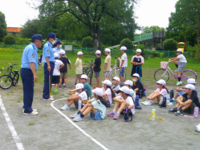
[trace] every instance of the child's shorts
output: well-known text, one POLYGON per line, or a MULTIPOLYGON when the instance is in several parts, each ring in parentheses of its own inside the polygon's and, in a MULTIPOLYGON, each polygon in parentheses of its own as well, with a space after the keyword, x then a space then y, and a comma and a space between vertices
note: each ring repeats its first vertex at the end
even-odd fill
POLYGON ((67 77, 67 72, 63 73, 61 73, 60 76, 61 79, 66 79, 67 77))
POLYGON ((79 78, 81 77, 81 74, 76 74, 76 77, 79 78))
POLYGON ((123 70, 120 72, 119 71, 119 76, 123 76, 124 78, 124 75, 125 67, 120 68, 123 70))
POLYGON ((177 71, 181 72, 186 66, 186 63, 178 63, 178 67, 177 71))
POLYGON ((108 71, 107 71, 103 74, 106 76, 108 76, 110 72, 108 71))
POLYGON ((99 78, 99 73, 101 72, 94 72, 95 74, 96 79, 98 76, 99 78))
POLYGON ((92 114, 94 113, 90 112, 90 117, 92 117, 94 121, 95 120, 103 120, 101 117, 100 111, 98 110, 97 109, 96 114, 92 114))
POLYGON ((52 84, 58 84, 60 79, 60 76, 53 76, 52 79, 52 84))

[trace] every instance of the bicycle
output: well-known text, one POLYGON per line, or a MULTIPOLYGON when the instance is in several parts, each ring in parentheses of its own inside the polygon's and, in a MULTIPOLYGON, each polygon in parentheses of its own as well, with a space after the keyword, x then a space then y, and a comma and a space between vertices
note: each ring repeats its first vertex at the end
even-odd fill
POLYGON ((7 67, 7 72, 9 72, 8 75, 4 75, 0 76, 0 87, 3 89, 9 89, 12 85, 15 86, 16 86, 17 82, 18 83, 19 78, 19 74, 18 72, 20 71, 16 70, 12 71, 14 65, 17 65, 15 64, 11 65, 10 63, 8 69, 7 67))
MULTIPOLYGON (((119 59, 118 61, 117 57, 115 57, 115 63, 114 68, 112 64, 111 66, 111 71, 109 73, 109 79, 112 80, 115 76, 119 77, 119 71, 120 73, 119 64, 119 59)), ((126 74, 124 71, 124 81, 126 78, 126 74)))
POLYGON ((89 67, 85 65, 84 66, 83 70, 83 74, 86 74, 90 79, 90 86, 92 83, 93 71, 92 67, 94 63, 93 64, 93 60, 89 61, 86 61, 84 62, 89 63, 89 67))
MULTIPOLYGON (((157 82, 159 79, 163 79, 167 82, 169 80, 170 76, 170 71, 171 73, 174 77, 176 81, 178 78, 178 76, 173 72, 169 66, 170 63, 168 62, 161 62, 161 68, 156 71, 155 70, 154 77, 154 78, 157 82)), ((181 73, 181 79, 184 84, 187 84, 187 80, 190 78, 195 78, 193 79, 197 80, 197 73, 195 71, 191 70, 183 70, 181 73)))

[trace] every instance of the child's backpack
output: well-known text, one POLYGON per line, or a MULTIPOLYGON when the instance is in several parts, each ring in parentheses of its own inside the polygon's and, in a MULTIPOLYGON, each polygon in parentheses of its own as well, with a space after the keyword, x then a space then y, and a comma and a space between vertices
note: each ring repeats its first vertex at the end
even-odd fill
POLYGON ((133 121, 132 120, 133 115, 131 111, 127 106, 124 111, 124 121, 127 122, 133 121), (131 119, 129 119, 130 116, 131 119))
POLYGON ((171 100, 174 96, 174 91, 172 89, 170 92, 170 98, 171 100))
POLYGON ((107 108, 111 106, 110 102, 109 101, 108 99, 106 102, 106 106, 107 108))
POLYGON ((159 104, 161 109, 162 108, 166 108, 167 98, 165 97, 163 97, 163 100, 161 97, 159 104))

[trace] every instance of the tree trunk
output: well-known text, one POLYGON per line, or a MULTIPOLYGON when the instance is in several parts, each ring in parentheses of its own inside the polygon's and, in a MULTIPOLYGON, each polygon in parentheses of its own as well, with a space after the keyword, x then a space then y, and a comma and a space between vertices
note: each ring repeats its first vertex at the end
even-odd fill
POLYGON ((197 45, 196 58, 198 61, 199 57, 199 39, 200 25, 200 15, 198 15, 198 23, 197 36, 197 45))
POLYGON ((100 34, 98 32, 96 33, 93 32, 92 36, 93 40, 94 47, 94 51, 99 50, 101 50, 101 45, 100 47, 101 43, 100 38, 100 34))

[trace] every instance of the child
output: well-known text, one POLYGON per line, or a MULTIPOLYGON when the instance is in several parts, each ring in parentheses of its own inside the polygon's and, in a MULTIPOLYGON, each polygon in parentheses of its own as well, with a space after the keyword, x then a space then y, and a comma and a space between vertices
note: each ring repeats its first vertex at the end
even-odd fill
POLYGON ((116 97, 119 92, 120 84, 119 86, 119 81, 120 81, 119 77, 115 76, 117 77, 114 77, 112 80, 112 84, 115 86, 112 87, 112 91, 115 92, 115 95, 116 97))
POLYGON ((63 63, 65 66, 64 67, 60 69, 61 74, 60 75, 60 79, 59 88, 62 88, 62 82, 64 79, 64 84, 63 88, 66 88, 67 82, 67 63, 70 67, 71 70, 71 64, 67 57, 65 55, 65 51, 64 50, 60 50, 59 55, 60 53, 60 59, 63 63))
POLYGON ((87 81, 88 78, 87 75, 83 74, 82 76, 81 74, 80 81, 84 86, 84 89, 86 92, 89 98, 91 97, 91 92, 92 94, 91 88, 87 81))
POLYGON ((103 71, 105 75, 107 80, 109 80, 109 76, 111 65, 111 56, 109 55, 111 51, 109 48, 106 48, 105 51, 106 59, 105 57, 104 66, 104 71, 103 71))
POLYGON ((177 68, 178 81, 176 85, 177 85, 177 86, 182 84, 181 77, 181 73, 182 71, 186 66, 187 61, 185 57, 182 53, 182 49, 179 49, 175 52, 177 52, 177 57, 173 58, 170 59, 169 62, 174 62, 174 63, 177 68))
POLYGON ((95 60, 94 64, 92 68, 94 70, 95 76, 97 83, 97 85, 92 88, 100 88, 99 83, 99 74, 101 70, 100 65, 101 67, 101 60, 100 55, 101 57, 101 51, 99 50, 98 49, 95 53, 97 58, 95 60))
POLYGON ((131 73, 131 77, 134 73, 138 73, 140 76, 141 78, 142 76, 142 66, 144 63, 144 59, 141 55, 142 50, 141 49, 137 49, 136 51, 136 55, 132 57, 131 62, 133 64, 131 73), (140 69, 141 66, 141 71, 140 69))
POLYGON ((138 73, 136 73, 132 75, 133 83, 133 87, 131 88, 135 91, 136 95, 138 95, 141 99, 143 90, 143 85, 142 84, 139 80, 140 77, 138 73))
MULTIPOLYGON (((185 86, 180 86, 182 87, 178 87, 176 88, 176 92, 173 98, 171 99, 174 101, 176 101, 176 98, 179 96, 183 96, 181 95, 185 94, 185 86)), ((191 78, 187 80, 187 84, 193 84, 195 87, 195 91, 197 92, 198 95, 198 91, 196 85, 195 86, 196 83, 195 79, 191 78)))
POLYGON ((113 111, 107 114, 107 116, 115 116, 112 118, 116 120, 118 119, 120 114, 123 110, 124 109, 127 107, 130 109, 133 114, 135 113, 134 109, 134 105, 132 97, 130 94, 130 89, 128 87, 124 86, 120 88, 121 94, 121 96, 118 96, 112 99, 115 101, 115 105, 113 111), (118 112, 117 110, 118 108, 118 112))
POLYGON ((68 91, 72 94, 71 95, 68 99, 67 97, 67 104, 65 104, 62 108, 61 106, 61 110, 70 110, 70 104, 71 106, 74 102, 76 108, 78 109, 78 103, 79 99, 81 101, 87 101, 88 97, 85 91, 84 90, 84 85, 82 83, 78 83, 77 85, 76 83, 76 89, 72 90, 70 90, 68 91), (74 93, 77 92, 76 94, 74 93))
POLYGON ((64 63, 63 65, 62 61, 58 60, 58 54, 56 53, 54 53, 55 63, 55 67, 54 68, 52 82, 55 83, 55 93, 59 92, 58 91, 58 89, 57 91, 58 87, 60 76, 60 69, 64 67, 64 63))
POLYGON ((60 40, 59 39, 56 43, 54 48, 53 49, 53 53, 57 53, 58 55, 59 60, 60 58, 60 52, 62 47, 61 43, 62 44, 60 40))
POLYGON ((76 114, 71 115, 72 118, 74 118, 73 121, 81 121, 84 116, 90 113, 90 117, 92 117, 94 121, 95 120, 103 120, 105 118, 106 110, 106 103, 104 99, 102 98, 103 94, 103 93, 102 89, 98 88, 97 88, 93 90, 92 90, 94 98, 88 101, 88 103, 76 114))
POLYGON ((77 80, 79 80, 80 83, 80 77, 82 73, 82 65, 86 65, 85 64, 84 62, 83 64, 81 59, 83 55, 83 53, 84 52, 80 51, 77 53, 78 57, 76 60, 75 64, 76 68, 76 72, 75 85, 77 84, 77 80))
POLYGON ((130 89, 130 95, 132 96, 134 103, 136 99, 136 95, 132 88, 133 84, 134 83, 130 80, 126 80, 124 84, 126 86, 130 89))
POLYGON ((124 84, 124 73, 125 69, 127 66, 127 56, 125 52, 127 49, 125 46, 122 46, 120 49, 122 54, 124 55, 121 56, 121 60, 118 56, 118 60, 120 61, 120 69, 119 73, 121 84, 122 87, 124 84))
POLYGON ((177 103, 176 107, 170 110, 169 109, 169 113, 171 113, 175 112, 175 116, 182 115, 183 111, 184 111, 188 110, 187 111, 192 114, 194 111, 195 106, 198 106, 200 109, 200 105, 199 100, 197 96, 197 94, 195 90, 195 86, 191 84, 187 84, 185 87, 185 94, 184 94, 181 96, 177 98, 177 103))
POLYGON ((160 101, 160 96, 167 97, 165 98, 169 99, 169 93, 167 88, 165 87, 166 83, 163 79, 160 79, 160 80, 155 83, 157 83, 157 87, 156 91, 155 91, 146 98, 148 99, 144 102, 141 103, 147 106, 152 104, 150 103, 155 99, 157 99, 158 104, 160 101))
MULTIPOLYGON (((110 104, 112 103, 112 98, 116 97, 115 96, 115 93, 112 91, 111 86, 111 82, 109 80, 105 80, 101 83, 103 83, 102 86, 103 93, 103 97, 106 102, 110 104)), ((109 107, 108 105, 107 107, 109 107)))

